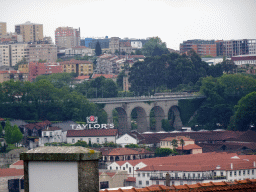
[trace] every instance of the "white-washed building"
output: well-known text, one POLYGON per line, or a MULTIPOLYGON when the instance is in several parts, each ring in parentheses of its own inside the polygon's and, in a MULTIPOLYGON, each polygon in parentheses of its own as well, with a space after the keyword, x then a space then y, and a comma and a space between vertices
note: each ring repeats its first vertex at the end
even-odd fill
POLYGON ((116 140, 116 143, 122 145, 120 146, 125 147, 125 145, 133 144, 137 144, 137 142, 136 138, 135 138, 128 134, 125 134, 123 135, 116 140))
POLYGON ((68 130, 67 133, 67 143, 73 144, 80 140, 80 141, 84 141, 88 143, 91 142, 91 144, 95 143, 100 144, 111 142, 116 143, 116 139, 118 138, 118 130, 116 129, 86 129, 84 130, 68 130))
POLYGON ((62 132, 62 129, 58 127, 48 127, 42 130, 42 137, 39 138, 39 146, 44 146, 45 143, 52 143, 54 142, 59 143, 66 142, 66 136, 64 132, 62 132))

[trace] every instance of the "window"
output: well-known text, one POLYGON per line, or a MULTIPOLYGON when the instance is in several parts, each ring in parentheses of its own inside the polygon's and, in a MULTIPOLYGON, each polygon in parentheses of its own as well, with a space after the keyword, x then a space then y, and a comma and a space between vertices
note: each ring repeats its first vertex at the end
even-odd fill
POLYGON ((221 176, 223 176, 223 172, 221 172, 221 176))
POLYGON ((75 143, 75 139, 72 139, 72 143, 75 143))
POLYGON ((83 138, 80 138, 80 141, 83 141, 83 138))
POLYGON ((136 167, 136 170, 140 169, 138 168, 140 167, 136 167))
POLYGON ((116 167, 116 170, 118 170, 118 167, 116 167))
POLYGON ((125 167, 123 167, 123 170, 125 170, 125 167))
POLYGON ((252 175, 254 175, 254 170, 252 170, 252 175))
POLYGON ((234 173, 234 176, 238 175, 237 174, 236 170, 234 173))
POLYGON ((97 143, 99 143, 99 138, 97 138, 97 143))
POLYGON ((52 136, 52 132, 50 132, 50 136, 52 136))
POLYGON ((107 138, 104 138, 104 142, 106 143, 107 142, 107 138))
POLYGON ((126 164, 126 168, 128 168, 128 164, 126 164))
POLYGON ((243 175, 245 175, 245 170, 243 170, 243 175))
POLYGON ((145 173, 143 173, 142 176, 145 177, 145 173))
POLYGON ((156 185, 159 185, 159 181, 156 181, 156 185))
POLYGON ((247 174, 249 175, 250 174, 250 170, 247 170, 247 174))
POLYGON ((241 171, 239 171, 239 176, 241 176, 241 171))
POLYGON ((111 171, 112 169, 111 165, 110 167, 109 167, 111 171))
POLYGON ((230 171, 230 177, 232 177, 232 171, 230 171))
POLYGON ((140 185, 142 185, 142 181, 140 179, 139 184, 140 185))
POLYGON ((140 177, 140 173, 138 173, 138 177, 140 177))
POLYGON ((214 176, 216 176, 216 172, 214 172, 214 176))
POLYGON ((131 167, 129 167, 129 173, 131 173, 131 167))
POLYGON ((149 181, 146 181, 146 185, 149 185, 149 181))
POLYGON ((150 173, 147 173, 147 177, 150 177, 150 173))

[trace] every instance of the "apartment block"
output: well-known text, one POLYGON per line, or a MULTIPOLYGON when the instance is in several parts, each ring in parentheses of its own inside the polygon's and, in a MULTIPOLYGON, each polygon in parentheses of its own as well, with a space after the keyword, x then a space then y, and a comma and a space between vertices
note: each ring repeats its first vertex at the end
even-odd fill
POLYGON ((2 62, 0 64, 2 66, 10 66, 10 51, 11 53, 10 49, 10 45, 6 44, 0 44, 0 51, 2 54, 2 62))
POLYGON ((216 57, 217 55, 216 48, 216 44, 214 40, 202 40, 194 39, 196 40, 192 40, 182 41, 184 42, 180 44, 180 53, 185 53, 192 49, 198 54, 201 56, 204 56, 209 55, 213 57, 216 57))
POLYGON ((78 46, 80 46, 80 27, 79 29, 75 29, 71 27, 58 27, 55 31, 55 42, 58 48, 70 48, 78 46))
POLYGON ((5 71, 0 71, 0 83, 2 83, 6 81, 8 81, 12 79, 15 81, 27 81, 28 79, 28 73, 23 73, 19 71, 11 70, 7 71, 7 70, 5 71))
POLYGON ((222 40, 216 41, 217 47, 217 55, 220 56, 232 57, 233 56, 241 55, 256 54, 256 39, 242 39, 240 40, 222 40))
POLYGON ((6 23, 4 22, 0 22, 0 37, 5 36, 7 34, 7 30, 6 23))
POLYGON ((117 51, 121 53, 124 52, 128 54, 131 54, 132 50, 132 47, 130 42, 128 41, 119 40, 121 39, 118 37, 112 37, 110 40, 109 45, 109 49, 112 54, 116 52, 114 51, 117 51))
POLYGON ((24 58, 25 58, 27 62, 28 60, 28 56, 29 58, 28 53, 29 55, 28 48, 28 44, 11 44, 9 45, 10 47, 10 66, 14 66, 20 61, 24 58))
POLYGON ((42 60, 46 60, 46 62, 56 62, 57 58, 57 46, 52 44, 39 44, 35 43, 33 44, 29 44, 28 49, 28 62, 37 62, 41 59, 42 60))
POLYGON ((93 63, 89 61, 83 60, 79 60, 71 59, 70 61, 66 61, 60 62, 60 65, 63 66, 63 72, 70 73, 75 73, 79 76, 87 76, 92 74, 93 72, 93 63))
POLYGON ((48 63, 42 63, 34 62, 30 62, 28 66, 29 70, 29 75, 28 79, 29 81, 33 81, 37 76, 45 74, 60 73, 64 72, 62 66, 57 63, 52 64, 48 63))
POLYGON ((23 37, 23 41, 26 42, 32 42, 43 41, 43 24, 38 24, 32 23, 28 21, 29 22, 27 22, 23 24, 15 25, 15 32, 19 35, 21 34, 23 37))

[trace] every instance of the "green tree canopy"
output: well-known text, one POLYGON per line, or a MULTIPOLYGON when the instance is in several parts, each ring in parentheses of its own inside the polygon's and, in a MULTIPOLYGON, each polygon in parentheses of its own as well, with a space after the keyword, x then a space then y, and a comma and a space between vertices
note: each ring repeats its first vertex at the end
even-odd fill
POLYGON ((150 38, 150 40, 146 43, 145 44, 142 49, 142 51, 143 55, 148 56, 158 56, 156 55, 161 56, 163 54, 168 54, 169 52, 167 48, 166 49, 166 44, 162 42, 162 40, 158 37, 152 37, 154 38, 150 38))
POLYGON ((236 109, 236 111, 234 117, 235 126, 234 129, 241 131, 245 131, 249 129, 250 125, 252 125, 256 126, 256 91, 255 91, 251 93, 250 93, 244 97, 239 100, 238 104, 235 109, 236 109))
POLYGON ((97 57, 98 56, 102 54, 102 51, 99 41, 97 41, 95 49, 95 53, 97 57))

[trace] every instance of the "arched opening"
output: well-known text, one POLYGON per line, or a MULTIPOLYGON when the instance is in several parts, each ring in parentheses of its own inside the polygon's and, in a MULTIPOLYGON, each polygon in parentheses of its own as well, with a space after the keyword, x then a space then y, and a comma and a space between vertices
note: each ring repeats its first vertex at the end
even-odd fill
POLYGON ((152 108, 150 112, 150 130, 155 131, 161 131, 162 129, 162 119, 164 119, 164 112, 162 108, 158 106, 156 106, 152 108))
POLYGON ((137 129, 138 132, 144 132, 148 130, 148 125, 147 118, 145 110, 141 107, 136 107, 132 110, 131 115, 131 126, 132 130, 137 129))
POLYGON ((163 125, 163 127, 165 131, 169 131, 178 130, 182 128, 182 123, 180 117, 180 113, 178 107, 179 106, 173 106, 169 109, 168 114, 168 120, 164 120, 165 125, 163 125))
POLYGON ((112 156, 110 156, 110 160, 111 162, 114 161, 114 157, 112 156))
POLYGON ((123 108, 119 107, 117 108, 116 108, 112 111, 113 119, 114 127, 119 130, 119 133, 122 134, 128 132, 127 129, 128 129, 127 122, 127 116, 126 112, 123 108))
POLYGON ((119 156, 116 156, 115 159, 115 161, 119 161, 119 156))
POLYGON ((130 155, 128 155, 127 158, 127 160, 131 160, 130 155))

